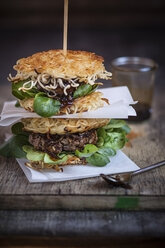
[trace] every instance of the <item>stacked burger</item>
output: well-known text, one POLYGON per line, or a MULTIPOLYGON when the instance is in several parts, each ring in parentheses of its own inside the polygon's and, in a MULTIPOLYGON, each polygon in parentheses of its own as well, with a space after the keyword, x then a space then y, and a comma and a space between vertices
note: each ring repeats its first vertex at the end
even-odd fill
POLYGON ((104 66, 102 57, 90 52, 68 50, 66 55, 62 50, 51 50, 49 51, 37 53, 29 57, 18 60, 14 68, 18 72, 14 78, 9 74, 9 79, 12 83, 12 94, 18 99, 17 106, 22 107, 26 110, 31 112, 35 112, 38 116, 34 118, 24 118, 18 123, 14 124, 12 128, 13 136, 10 140, 1 147, 0 154, 4 155, 7 148, 8 150, 8 156, 25 157, 30 161, 25 164, 34 169, 54 168, 59 171, 63 165, 67 165, 90 164, 96 166, 104 166, 110 162, 110 156, 114 156, 117 150, 123 147, 127 140, 126 135, 129 129, 123 120, 97 119, 85 119, 81 118, 81 113, 87 111, 92 111, 102 107, 110 102, 96 89, 103 83, 98 82, 98 79, 111 79, 111 73, 106 71, 104 66), (76 118, 69 118, 70 114, 78 114, 76 118), (62 118, 66 114, 68 118, 62 118), (13 142, 16 144, 13 150, 13 142))

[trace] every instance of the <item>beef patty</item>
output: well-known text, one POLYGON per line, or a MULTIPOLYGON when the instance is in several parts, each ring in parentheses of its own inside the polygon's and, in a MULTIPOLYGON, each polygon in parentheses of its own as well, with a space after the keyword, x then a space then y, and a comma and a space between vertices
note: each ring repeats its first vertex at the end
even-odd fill
POLYGON ((96 130, 91 130, 81 133, 67 134, 63 135, 59 135, 55 134, 56 135, 47 134, 31 133, 29 136, 29 140, 30 144, 32 144, 36 150, 42 151, 48 153, 51 157, 55 157, 56 159, 57 154, 63 152, 61 151, 73 152, 77 149, 82 150, 86 144, 96 144, 98 139, 96 130))

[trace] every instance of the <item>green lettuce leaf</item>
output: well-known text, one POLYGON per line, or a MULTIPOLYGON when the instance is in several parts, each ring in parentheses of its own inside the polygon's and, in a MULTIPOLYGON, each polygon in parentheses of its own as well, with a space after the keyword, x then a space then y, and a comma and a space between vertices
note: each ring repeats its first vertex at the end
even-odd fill
POLYGON ((23 151, 26 152, 26 158, 31 161, 43 161, 45 153, 38 151, 35 150, 32 146, 24 145, 23 147, 23 151))
POLYGON ((12 94, 17 98, 21 100, 25 99, 26 98, 31 98, 35 97, 35 95, 39 92, 35 87, 31 89, 24 92, 24 91, 18 89, 23 86, 24 83, 28 81, 29 80, 23 80, 21 81, 20 81, 16 83, 12 83, 12 94))
POLYGON ((26 153, 22 150, 23 145, 27 145, 29 144, 28 140, 28 136, 27 136, 20 134, 18 135, 14 135, 7 141, 0 146, 0 155, 4 156, 5 157, 11 157, 20 158, 24 158, 26 157, 26 153))
POLYGON ((104 148, 97 148, 95 145, 91 144, 87 144, 81 152, 77 150, 76 149, 75 155, 81 158, 85 158, 87 162, 91 164, 91 165, 98 166, 104 166, 108 163, 110 162, 109 157, 110 156, 114 156, 116 153, 114 149, 110 148, 102 147, 104 148))
POLYGON ((121 127, 121 128, 125 134, 126 134, 130 133, 131 129, 127 124, 126 124, 121 127))
POLYGON ((112 156, 116 155, 116 152, 113 148, 109 147, 103 147, 99 149, 98 152, 98 153, 103 155, 106 156, 112 156))
POLYGON ((97 129, 97 134, 98 138, 97 145, 98 147, 102 147, 103 146, 107 135, 106 130, 102 127, 97 129))
POLYGON ((34 101, 34 111, 39 115, 43 117, 50 117, 58 113, 60 108, 60 104, 61 105, 59 101, 48 97, 43 93, 40 93, 36 94, 34 101))
POLYGON ((18 100, 15 104, 16 105, 14 106, 18 108, 22 106, 20 104, 18 100))
MULTIPOLYGON (((56 156, 60 157, 58 158, 62 158, 69 154, 69 153, 65 152, 62 152, 56 156)), ((71 154, 72 153, 70 153, 70 154, 71 154)))
POLYGON ((107 125, 103 127, 104 129, 119 128, 120 128, 126 124, 127 123, 123 120, 119 120, 111 119, 111 120, 107 125))
POLYGON ((86 161, 91 164, 95 166, 102 167, 109 163, 110 161, 109 157, 102 154, 100 154, 96 152, 97 153, 95 153, 91 156, 86 158, 86 161))
POLYGON ((105 143, 104 142, 104 147, 109 147, 115 150, 121 149, 125 144, 126 142, 126 138, 124 134, 122 133, 114 132, 110 132, 106 134, 108 135, 108 137, 105 143))
POLYGON ((105 129, 103 128, 105 127, 102 127, 97 129, 97 133, 98 137, 102 137, 104 140, 106 138, 107 134, 105 129))
POLYGON ((29 134, 27 132, 23 131, 23 127, 24 127, 23 123, 19 122, 17 123, 15 123, 11 128, 12 133, 16 135, 19 135, 20 134, 28 136, 29 134))
POLYGON ((98 147, 102 147, 104 144, 104 137, 103 139, 100 135, 100 137, 98 137, 97 145, 98 147))
POLYGON ((129 126, 128 126, 124 120, 119 120, 111 119, 111 120, 106 126, 102 127, 104 129, 109 131, 110 132, 114 130, 112 129, 118 129, 116 130, 115 131, 119 130, 117 131, 121 132, 122 131, 126 134, 128 134, 131 130, 129 126))
POLYGON ((77 149, 75 153, 78 157, 83 158, 85 158, 87 162, 93 165, 98 166, 104 166, 108 163, 110 162, 109 157, 116 155, 116 151, 120 149, 124 146, 127 141, 126 135, 130 130, 130 129, 124 120, 112 120, 105 126, 97 129, 97 132, 98 140, 96 145, 89 144, 85 146, 83 151, 78 151, 77 149))
POLYGON ((75 155, 79 157, 80 158, 84 158, 82 157, 86 158, 89 157, 97 151, 98 151, 98 149, 95 145, 91 144, 87 144, 81 152, 78 150, 75 151, 75 155))
POLYGON ((67 161, 68 156, 63 154, 62 158, 60 158, 56 160, 52 160, 50 156, 46 153, 39 151, 36 150, 31 146, 26 145, 24 146, 23 147, 24 152, 26 152, 26 158, 31 161, 43 161, 45 163, 52 164, 56 165, 54 164, 60 164, 67 161))
POLYGON ((83 84, 79 86, 75 91, 73 95, 73 99, 74 97, 75 99, 79 97, 85 96, 93 92, 97 89, 98 85, 97 84, 91 85, 87 84, 83 84))
POLYGON ((53 165, 58 164, 59 164, 63 163, 67 161, 68 157, 67 155, 63 156, 63 157, 56 160, 52 160, 49 155, 45 153, 44 159, 44 163, 55 164, 53 165))
POLYGON ((125 144, 127 142, 126 133, 127 135, 130 131, 130 129, 124 120, 116 120, 112 119, 107 125, 97 130, 98 139, 97 146, 101 148, 102 147, 106 147, 114 149, 115 151, 122 148, 125 144))

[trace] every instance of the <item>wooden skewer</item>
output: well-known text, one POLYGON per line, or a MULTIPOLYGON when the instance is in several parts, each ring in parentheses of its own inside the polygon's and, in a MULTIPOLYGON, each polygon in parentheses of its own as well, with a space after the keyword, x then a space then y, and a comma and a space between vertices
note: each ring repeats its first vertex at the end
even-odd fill
POLYGON ((64 55, 68 54, 67 53, 67 40, 68 26, 68 0, 64 0, 64 21, 63 36, 63 47, 64 55))

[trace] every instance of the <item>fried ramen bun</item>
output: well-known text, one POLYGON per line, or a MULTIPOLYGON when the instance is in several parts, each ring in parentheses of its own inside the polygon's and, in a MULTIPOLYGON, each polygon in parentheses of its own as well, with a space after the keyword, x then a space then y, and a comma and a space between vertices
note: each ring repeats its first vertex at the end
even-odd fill
MULTIPOLYGON (((103 98, 103 94, 100 92, 94 92, 87 96, 82 97, 75 100, 72 105, 61 108, 58 114, 60 115, 65 114, 71 114, 80 113, 91 110, 95 110, 104 106, 106 102, 108 104, 109 104, 108 100, 105 98, 103 98)), ((34 112, 34 98, 28 98, 30 99, 19 100, 21 107, 22 107, 26 110, 32 112, 34 112)))
POLYGON ((109 78, 112 75, 106 71, 103 63, 104 61, 102 57, 90 52, 82 51, 76 51, 68 50, 66 56, 62 50, 48 50, 50 51, 39 52, 32 55, 26 58, 22 58, 18 60, 16 64, 13 68, 17 71, 14 82, 16 80, 23 80, 28 78, 37 76, 39 74, 47 74, 55 78, 60 78, 67 79, 78 78, 82 81, 86 83, 91 83, 91 80, 93 77, 105 79, 109 78))
POLYGON ((12 93, 20 100, 20 105, 28 111, 35 112, 43 117, 48 117, 59 114, 65 114, 78 113, 91 110, 94 110, 98 108, 103 107, 105 102, 108 103, 107 99, 104 99, 100 92, 95 92, 98 86, 103 84, 95 81, 98 79, 111 79, 111 73, 106 71, 103 63, 104 61, 102 57, 90 52, 82 51, 74 51, 68 50, 65 56, 62 50, 50 50, 48 51, 40 52, 26 58, 19 59, 14 67, 13 67, 17 72, 15 77, 9 76, 8 80, 12 82, 12 93), (44 107, 44 102, 50 104, 45 111, 44 107), (51 114, 47 110, 51 108, 51 114), (49 99, 51 99, 51 103, 48 103, 49 99), (55 106, 53 110, 51 106, 55 106), (40 103, 43 104, 40 108, 40 103))
POLYGON ((20 121, 22 122, 24 126, 24 130, 29 132, 47 134, 45 133, 64 135, 62 134, 75 133, 84 132, 92 129, 96 129, 103 126, 107 125, 110 120, 110 119, 76 119, 64 118, 66 119, 58 118, 59 119, 51 118, 25 118, 20 121))

